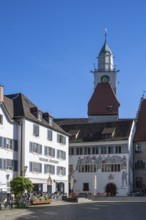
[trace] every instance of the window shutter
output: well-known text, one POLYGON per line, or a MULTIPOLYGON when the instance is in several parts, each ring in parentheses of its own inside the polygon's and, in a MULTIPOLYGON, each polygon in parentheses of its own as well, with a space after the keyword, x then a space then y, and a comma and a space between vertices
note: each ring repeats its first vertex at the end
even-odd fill
POLYGON ((47 166, 48 165, 44 164, 44 173, 47 173, 47 166))
POLYGON ((63 143, 65 146, 66 142, 66 137, 63 136, 63 143))
POLYGON ((18 142, 19 141, 15 140, 13 142, 14 147, 14 151, 18 151, 18 142))
POLYGON ((47 155, 47 147, 45 145, 44 151, 44 155, 47 155))
POLYGON ((5 138, 3 138, 2 148, 3 146, 3 148, 7 148, 7 139, 5 138))
POLYGON ((29 165, 29 171, 32 172, 32 162, 30 162, 29 165))
POLYGON ((33 133, 35 136, 39 136, 39 126, 35 124, 33 126, 33 133))
POLYGON ((60 136, 61 135, 57 134, 57 142, 60 143, 60 136))
POLYGON ((42 164, 40 164, 39 168, 39 172, 42 173, 42 164))
POLYGON ((33 151, 32 146, 33 148, 33 143, 31 141, 29 144, 29 152, 32 152, 33 151))
POLYGON ((4 168, 2 166, 2 158, 0 158, 0 169, 4 168))
POLYGON ((52 130, 49 129, 48 132, 48 140, 50 140, 51 142, 52 138, 52 130))
POLYGON ((0 137, 0 147, 3 147, 2 142, 2 137, 0 137))
POLYGON ((13 167, 14 171, 17 171, 18 169, 18 163, 15 159, 13 162, 13 167))
POLYGON ((55 149, 53 149, 53 157, 55 157, 55 149))
POLYGON ((40 152, 38 153, 42 154, 42 145, 39 145, 40 152))

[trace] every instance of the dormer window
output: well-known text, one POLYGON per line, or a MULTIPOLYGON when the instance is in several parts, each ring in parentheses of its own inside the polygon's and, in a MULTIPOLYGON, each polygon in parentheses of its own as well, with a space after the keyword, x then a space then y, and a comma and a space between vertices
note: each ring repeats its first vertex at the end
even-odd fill
POLYGON ((37 107, 33 107, 30 109, 33 115, 40 121, 42 121, 42 113, 37 107))
POLYGON ((47 112, 45 113, 43 113, 43 117, 49 124, 51 127, 53 124, 53 117, 47 112))
POLYGON ((114 136, 115 132, 115 128, 111 127, 112 128, 104 128, 102 132, 101 133, 103 138, 112 138, 114 136))

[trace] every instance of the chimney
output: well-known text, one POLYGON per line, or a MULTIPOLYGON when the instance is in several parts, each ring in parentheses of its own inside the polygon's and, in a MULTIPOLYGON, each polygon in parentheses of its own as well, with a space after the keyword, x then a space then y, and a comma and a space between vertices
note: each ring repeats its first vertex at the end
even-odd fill
POLYGON ((4 101, 3 86, 1 84, 0 87, 0 103, 4 101))

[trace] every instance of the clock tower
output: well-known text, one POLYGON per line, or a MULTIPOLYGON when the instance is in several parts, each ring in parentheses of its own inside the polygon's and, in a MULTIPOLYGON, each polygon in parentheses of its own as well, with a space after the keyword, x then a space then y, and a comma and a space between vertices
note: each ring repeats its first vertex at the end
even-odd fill
POLYGON ((94 76, 94 89, 95 89, 98 83, 103 82, 109 82, 112 88, 116 95, 116 81, 117 71, 114 66, 114 58, 112 52, 109 47, 107 43, 106 36, 106 32, 105 34, 105 41, 103 46, 99 54, 98 59, 98 68, 95 68, 93 72, 94 76))
POLYGON ((117 72, 114 66, 114 60, 113 55, 107 43, 106 37, 106 33, 105 35, 105 41, 103 46, 99 54, 98 59, 98 69, 94 68, 93 75, 94 73, 94 91, 88 103, 88 122, 92 123, 93 122, 105 122, 114 121, 118 120, 119 116, 119 108, 120 104, 117 99, 116 94, 116 80, 117 72))

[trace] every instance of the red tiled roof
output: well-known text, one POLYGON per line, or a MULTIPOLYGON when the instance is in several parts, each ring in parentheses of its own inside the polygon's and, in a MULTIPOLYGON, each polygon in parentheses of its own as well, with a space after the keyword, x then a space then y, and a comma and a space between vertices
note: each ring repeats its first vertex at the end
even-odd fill
POLYGON ((98 83, 90 100, 88 104, 88 115, 118 115, 118 109, 120 104, 119 103, 112 88, 109 83, 98 83))
POLYGON ((146 141, 146 99, 143 99, 141 103, 141 105, 139 110, 138 119, 137 117, 136 131, 134 139, 134 141, 146 141))

